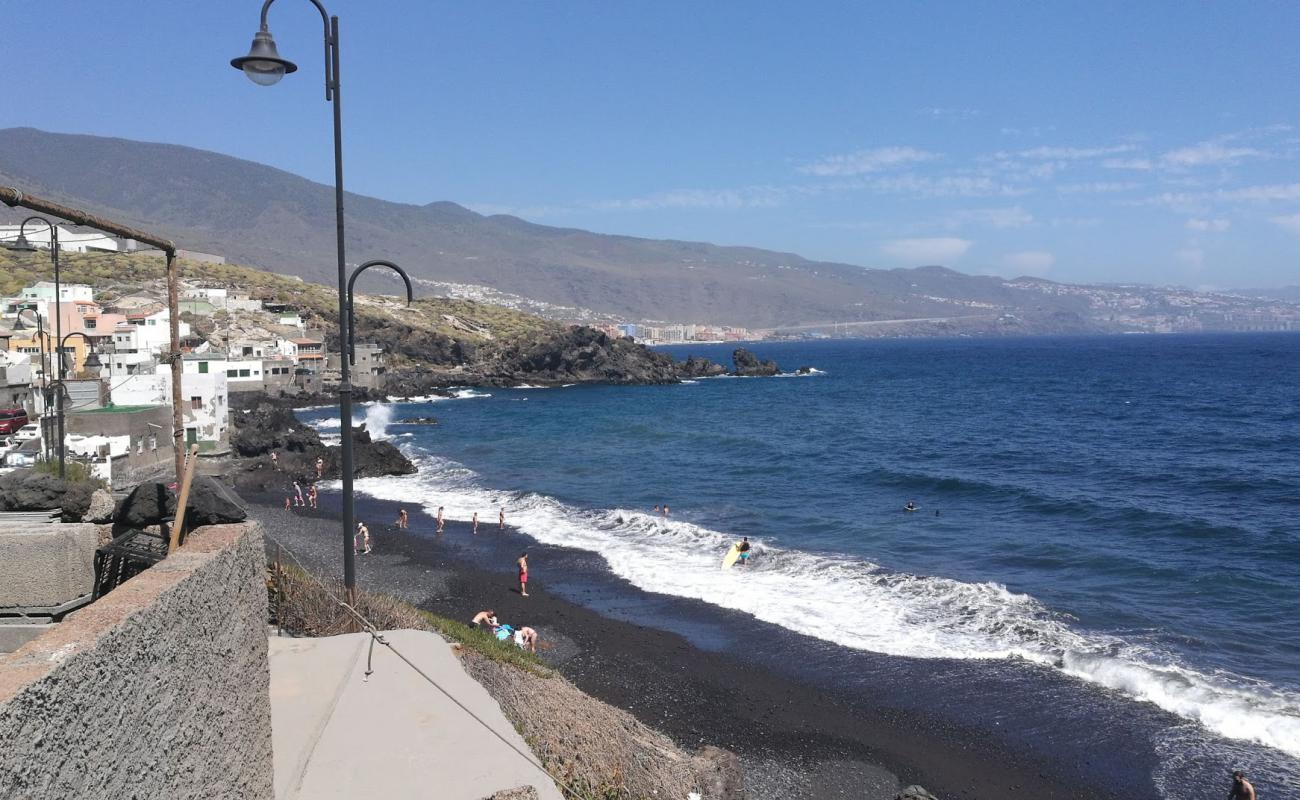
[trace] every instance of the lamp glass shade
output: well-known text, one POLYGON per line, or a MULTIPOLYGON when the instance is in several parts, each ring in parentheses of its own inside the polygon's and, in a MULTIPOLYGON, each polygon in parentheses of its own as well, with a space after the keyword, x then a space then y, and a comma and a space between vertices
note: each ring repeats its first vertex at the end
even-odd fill
POLYGON ((91 350, 87 355, 83 363, 83 370, 92 370, 102 368, 102 363, 96 351, 91 350))
POLYGON ((297 67, 294 63, 280 57, 274 41, 269 31, 262 30, 256 33, 248 55, 231 60, 232 66, 243 71, 255 84, 269 86, 278 82, 284 75, 296 71, 297 67))

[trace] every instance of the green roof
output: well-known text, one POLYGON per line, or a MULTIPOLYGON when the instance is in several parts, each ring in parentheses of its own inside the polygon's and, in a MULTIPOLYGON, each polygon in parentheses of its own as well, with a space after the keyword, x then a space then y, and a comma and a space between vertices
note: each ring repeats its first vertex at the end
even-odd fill
POLYGON ((83 414, 94 413, 133 413, 167 407, 160 405, 110 405, 102 408, 88 409, 79 410, 73 413, 83 414))

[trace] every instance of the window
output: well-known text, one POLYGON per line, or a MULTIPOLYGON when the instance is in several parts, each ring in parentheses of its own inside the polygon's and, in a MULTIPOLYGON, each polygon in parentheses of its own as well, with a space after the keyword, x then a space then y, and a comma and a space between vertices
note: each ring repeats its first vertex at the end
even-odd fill
POLYGON ((193 396, 190 398, 191 402, 191 406, 192 410, 202 410, 203 406, 202 396, 193 396))
POLYGON ((209 371, 209 362, 205 361, 200 361, 198 367, 198 372, 201 374, 207 374, 209 371))
POLYGON ((153 319, 149 319, 148 321, 147 319, 147 325, 150 326, 156 326, 157 324, 157 320, 153 319))
POLYGON ((247 356, 253 356, 254 354, 252 346, 242 346, 242 355, 247 356))
POLYGON ((151 434, 149 438, 149 445, 151 451, 157 451, 157 434, 151 434))
POLYGON ((238 377, 250 377, 250 369, 238 369, 238 377))
POLYGON ((96 329, 97 325, 97 320, 93 318, 88 318, 82 321, 85 329, 90 330, 96 329))
POLYGON ((228 378, 237 377, 238 373, 238 369, 227 369, 226 372, 228 378))

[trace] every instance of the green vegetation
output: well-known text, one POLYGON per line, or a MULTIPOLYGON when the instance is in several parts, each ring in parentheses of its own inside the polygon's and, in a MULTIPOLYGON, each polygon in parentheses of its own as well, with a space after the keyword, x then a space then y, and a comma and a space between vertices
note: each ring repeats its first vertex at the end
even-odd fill
MULTIPOLYGON (((391 596, 359 589, 353 607, 379 630, 412 629, 434 632, 492 660, 513 666, 541 677, 549 677, 553 674, 535 654, 520 649, 512 643, 501 642, 486 631, 415 607, 391 596)), ((320 577, 316 579, 295 565, 272 564, 268 583, 272 609, 278 623, 293 633, 308 636, 329 636, 359 630, 357 621, 329 595, 343 596, 340 580, 320 577), (329 588, 328 594, 321 585, 329 588)))
MULTIPOLYGON (((65 461, 65 480, 71 483, 88 483, 97 488, 107 488, 104 481, 100 478, 92 474, 88 466, 80 462, 69 459, 65 461)), ((32 467, 33 471, 37 473, 58 476, 59 468, 57 458, 38 462, 32 467)))

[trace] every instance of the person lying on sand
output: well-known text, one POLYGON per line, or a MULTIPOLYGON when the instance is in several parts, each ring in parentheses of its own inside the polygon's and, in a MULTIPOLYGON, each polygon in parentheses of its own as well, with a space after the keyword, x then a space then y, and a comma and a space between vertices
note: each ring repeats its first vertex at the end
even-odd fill
POLYGON ((494 629, 499 625, 494 610, 488 609, 477 613, 472 620, 472 624, 477 627, 486 627, 494 629))

